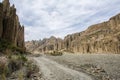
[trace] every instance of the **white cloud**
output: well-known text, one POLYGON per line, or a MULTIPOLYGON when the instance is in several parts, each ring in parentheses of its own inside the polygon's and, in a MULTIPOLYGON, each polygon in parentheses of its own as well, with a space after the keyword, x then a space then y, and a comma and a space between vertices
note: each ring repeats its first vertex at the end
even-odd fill
POLYGON ((9 0, 12 1, 10 2, 15 4, 17 8, 17 12, 19 16, 20 20, 21 23, 25 25, 25 36, 26 40, 38 39, 51 36, 52 35, 59 37, 63 37, 68 34, 70 33, 77 32, 81 31, 85 29, 90 25, 96 23, 106 20, 112 16, 118 13, 120 9, 120 0, 112 0, 114 1, 106 0, 68 0, 30 0, 9 0))

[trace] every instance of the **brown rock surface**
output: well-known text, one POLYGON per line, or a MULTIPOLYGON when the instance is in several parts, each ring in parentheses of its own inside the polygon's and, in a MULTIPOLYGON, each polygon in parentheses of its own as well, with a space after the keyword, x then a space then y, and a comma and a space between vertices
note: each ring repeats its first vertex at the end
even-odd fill
POLYGON ((0 38, 1 38, 3 30, 3 22, 2 24, 3 20, 3 4, 0 3, 0 38))
POLYGON ((57 38, 53 36, 52 37, 43 39, 44 40, 36 41, 30 41, 26 42, 26 46, 27 50, 31 51, 32 52, 38 51, 39 52, 45 52, 52 51, 61 50, 63 47, 63 40, 59 38, 57 38))
POLYGON ((21 27, 18 16, 17 17, 16 11, 16 7, 15 9, 14 5, 10 6, 9 0, 5 0, 1 3, 0 4, 0 38, 5 40, 9 42, 15 46, 17 47, 24 48, 25 48, 24 43, 24 27, 21 27))
POLYGON ((34 50, 39 49, 40 53, 41 51, 43 52, 51 50, 64 50, 73 52, 86 53, 120 53, 120 14, 117 15, 109 19, 110 20, 102 23, 101 23, 90 26, 88 29, 82 32, 69 35, 67 35, 64 39, 59 41, 53 37, 49 39, 45 39, 40 42, 40 44, 35 43, 38 45, 36 47, 34 44, 34 50), (59 45, 59 49, 58 47, 59 45))
POLYGON ((80 33, 73 34, 65 37, 64 42, 64 43, 68 45, 63 46, 68 50, 70 50, 74 52, 87 53, 120 53, 120 36, 119 38, 120 34, 120 14, 119 14, 115 16, 110 19, 109 21, 97 24, 91 26, 86 30, 84 32, 80 33), (79 35, 76 35, 77 34, 79 35))

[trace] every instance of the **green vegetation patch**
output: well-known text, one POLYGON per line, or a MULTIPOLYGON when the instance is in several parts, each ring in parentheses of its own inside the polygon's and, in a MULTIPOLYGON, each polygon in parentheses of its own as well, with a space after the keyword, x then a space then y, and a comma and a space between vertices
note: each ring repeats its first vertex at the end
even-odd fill
POLYGON ((62 56, 63 54, 63 52, 59 51, 52 51, 44 53, 47 55, 56 56, 62 56))
POLYGON ((26 51, 24 49, 17 47, 14 45, 3 39, 0 39, 0 52, 6 53, 4 52, 7 50, 11 50, 11 52, 15 52, 24 53, 26 51))
POLYGON ((16 80, 32 80, 30 79, 34 78, 35 74, 38 74, 39 70, 39 67, 32 61, 34 60, 29 60, 26 55, 20 54, 16 55, 16 54, 13 55, 12 53, 11 55, 7 55, 2 57, 0 57, 0 79, 5 80, 12 78, 11 77, 15 79, 16 80))
POLYGON ((11 75, 11 73, 16 71, 20 69, 24 66, 27 61, 27 59, 25 55, 11 55, 4 57, 0 57, 0 77, 3 77, 4 74, 4 77, 9 77, 7 76, 11 75))

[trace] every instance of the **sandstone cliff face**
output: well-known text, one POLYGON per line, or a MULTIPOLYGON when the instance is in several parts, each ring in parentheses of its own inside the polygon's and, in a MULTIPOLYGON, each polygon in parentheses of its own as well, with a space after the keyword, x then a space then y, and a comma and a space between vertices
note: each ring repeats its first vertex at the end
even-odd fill
POLYGON ((94 25, 90 26, 87 30, 83 32, 70 35, 66 36, 64 40, 65 45, 63 46, 67 49, 65 50, 70 50, 74 52, 85 53, 120 53, 120 36, 119 38, 120 34, 120 14, 117 15, 111 18, 110 19, 109 21, 94 25))
POLYGON ((9 0, 5 0, 1 3, 0 4, 0 38, 5 40, 9 42, 15 46, 17 47, 24 48, 25 48, 24 43, 24 27, 21 27, 20 22, 19 24, 19 19, 16 13, 16 7, 15 9, 14 5, 10 6, 9 0))
POLYGON ((31 51, 32 52, 37 52, 35 51, 40 52, 45 52, 52 51, 61 50, 63 47, 63 40, 59 38, 54 37, 52 36, 53 37, 42 39, 44 40, 36 41, 30 41, 26 42, 26 46, 27 50, 31 51))
POLYGON ((35 50, 38 46, 37 45, 39 44, 38 41, 27 41, 25 44, 26 47, 29 52, 31 52, 35 51, 35 50))
POLYGON ((88 29, 82 32, 69 35, 68 35, 63 39, 65 40, 57 41, 55 38, 45 39, 42 41, 40 41, 40 44, 36 43, 37 45, 38 46, 34 45, 34 48, 35 46, 34 50, 40 49, 37 51, 43 52, 51 50, 63 50, 72 52, 85 53, 118 53, 119 55, 120 51, 120 14, 117 15, 109 19, 110 20, 102 23, 101 23, 90 26, 88 29), (58 47, 59 45, 59 49, 58 47))
POLYGON ((2 37, 3 25, 3 5, 4 4, 0 3, 0 39, 2 37))

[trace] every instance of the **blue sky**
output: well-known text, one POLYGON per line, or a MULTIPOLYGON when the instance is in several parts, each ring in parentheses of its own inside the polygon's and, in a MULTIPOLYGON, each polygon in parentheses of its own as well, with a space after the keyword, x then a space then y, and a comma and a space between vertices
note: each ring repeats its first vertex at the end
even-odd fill
POLYGON ((111 17, 119 13, 120 13, 120 0, 10 0, 11 3, 15 5, 17 9, 17 13, 19 16, 21 24, 24 24, 25 28, 25 37, 26 41, 29 40, 37 40, 52 36, 60 37, 62 38, 68 34, 69 34, 82 31, 88 28, 90 25, 102 22, 107 20, 111 17))

